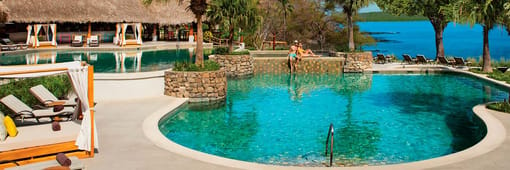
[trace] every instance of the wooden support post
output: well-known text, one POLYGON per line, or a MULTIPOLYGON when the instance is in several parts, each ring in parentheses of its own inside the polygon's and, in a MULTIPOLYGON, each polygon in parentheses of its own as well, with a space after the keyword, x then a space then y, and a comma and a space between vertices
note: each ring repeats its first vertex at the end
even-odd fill
POLYGON ((91 129, 91 145, 90 157, 94 157, 94 148, 95 150, 94 143, 94 128, 95 130, 94 123, 95 122, 94 115, 94 66, 90 65, 89 67, 88 65, 88 99, 90 111, 91 129))
POLYGON ((276 36, 277 35, 273 34, 273 50, 275 50, 276 42, 276 36))
POLYGON ((91 22, 88 22, 88 31, 87 38, 90 38, 91 36, 91 22))

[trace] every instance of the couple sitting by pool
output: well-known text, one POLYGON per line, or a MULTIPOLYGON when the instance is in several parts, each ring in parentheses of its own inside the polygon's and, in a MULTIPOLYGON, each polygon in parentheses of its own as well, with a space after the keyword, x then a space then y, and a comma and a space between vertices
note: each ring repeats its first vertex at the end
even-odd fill
POLYGON ((309 49, 304 50, 303 47, 302 43, 300 43, 296 40, 295 40, 293 45, 290 47, 288 55, 288 59, 290 64, 291 69, 291 73, 294 72, 295 69, 299 61, 301 61, 301 59, 305 57, 308 57, 317 56, 309 49))

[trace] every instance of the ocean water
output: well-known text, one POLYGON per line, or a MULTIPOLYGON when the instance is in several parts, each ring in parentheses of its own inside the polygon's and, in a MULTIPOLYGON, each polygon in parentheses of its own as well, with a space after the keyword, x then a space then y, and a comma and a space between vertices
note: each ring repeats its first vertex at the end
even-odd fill
POLYGON ((330 123, 334 124, 334 166, 343 166, 383 165, 417 161, 446 155, 463 150, 477 143, 486 133, 485 126, 474 114, 471 109, 477 104, 489 101, 502 100, 507 97, 507 93, 496 86, 465 76, 446 74, 427 75, 423 74, 404 74, 398 75, 376 74, 345 74, 339 75, 317 74, 265 74, 246 79, 228 81, 228 94, 225 103, 188 105, 160 120, 159 128, 167 138, 183 146, 203 152, 233 159, 268 164, 302 166, 324 166, 328 161, 329 156, 324 155, 326 138, 330 123))
MULTIPOLYGON (((402 59, 402 54, 409 54, 414 57, 418 54, 422 54, 431 59, 435 59, 435 36, 433 28, 429 21, 408 21, 404 22, 358 22, 361 31, 366 32, 379 41, 377 44, 363 46, 363 49, 373 51, 374 56, 378 53, 389 54, 393 54, 402 59)), ((468 24, 449 23, 444 32, 443 38, 446 56, 454 56, 466 58, 470 57, 479 59, 482 54, 483 36, 482 26, 478 25, 471 26, 468 24)), ((489 38, 489 44, 492 60, 500 60, 501 58, 510 59, 510 37, 504 27, 496 27, 490 31, 489 38)))

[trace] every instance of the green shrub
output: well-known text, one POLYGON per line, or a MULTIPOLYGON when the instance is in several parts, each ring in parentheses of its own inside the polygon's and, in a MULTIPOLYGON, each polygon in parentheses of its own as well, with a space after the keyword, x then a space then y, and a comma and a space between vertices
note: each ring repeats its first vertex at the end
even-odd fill
POLYGON ((226 47, 215 47, 213 50, 213 54, 217 54, 222 55, 229 54, 228 50, 230 50, 226 47))
POLYGON ((509 103, 505 101, 506 102, 502 102, 492 103, 488 105, 487 106, 488 109, 490 109, 503 112, 510 113, 510 103, 509 103))
MULTIPOLYGON (((42 104, 29 92, 29 88, 41 84, 44 86, 57 97, 66 97, 72 89, 72 86, 69 80, 67 75, 60 75, 56 76, 48 76, 44 77, 32 78, 21 79, 17 81, 12 80, 6 84, 0 85, 0 99, 11 94, 15 96, 25 103, 31 107, 35 105, 42 104)), ((0 104, 0 110, 6 114, 12 114, 12 111, 2 104, 0 104)))
POLYGON ((210 60, 206 60, 205 62, 204 60, 204 67, 198 67, 196 64, 188 62, 176 62, 174 65, 174 71, 215 71, 220 69, 220 65, 219 64, 215 62, 210 60))

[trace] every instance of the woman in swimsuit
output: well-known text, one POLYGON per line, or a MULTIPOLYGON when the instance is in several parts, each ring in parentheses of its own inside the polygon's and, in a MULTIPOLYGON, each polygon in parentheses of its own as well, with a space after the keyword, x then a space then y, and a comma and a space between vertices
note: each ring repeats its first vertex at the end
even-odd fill
POLYGON ((288 57, 289 63, 291 68, 291 72, 292 74, 295 70, 296 69, 298 56, 297 51, 298 50, 297 43, 296 45, 292 45, 289 50, 288 57))

